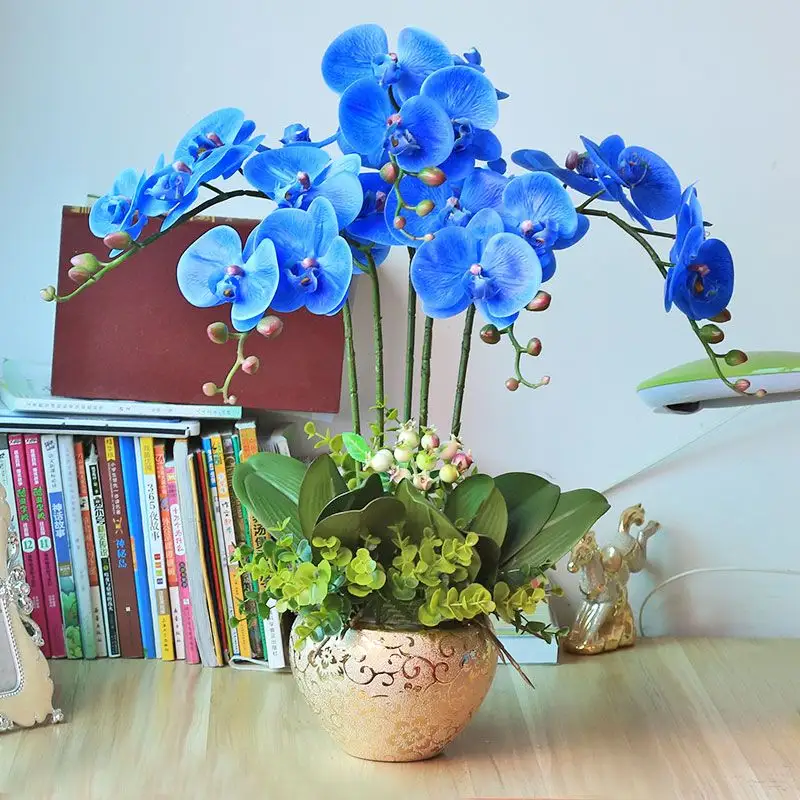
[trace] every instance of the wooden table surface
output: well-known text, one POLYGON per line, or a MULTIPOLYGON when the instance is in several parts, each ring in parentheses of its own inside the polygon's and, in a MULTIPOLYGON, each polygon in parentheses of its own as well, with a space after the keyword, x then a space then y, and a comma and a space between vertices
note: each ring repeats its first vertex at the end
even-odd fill
POLYGON ((634 649, 595 657, 565 657, 560 666, 528 668, 537 690, 530 690, 509 667, 500 667, 492 691, 469 727, 444 755, 428 762, 404 765, 363 762, 338 752, 295 691, 290 674, 265 674, 139 661, 57 662, 53 666, 57 702, 67 717, 62 725, 0 735, 0 796, 15 798, 256 798, 337 800, 443 798, 553 798, 568 800, 631 800, 800 798, 800 641, 684 639, 641 641, 634 649))

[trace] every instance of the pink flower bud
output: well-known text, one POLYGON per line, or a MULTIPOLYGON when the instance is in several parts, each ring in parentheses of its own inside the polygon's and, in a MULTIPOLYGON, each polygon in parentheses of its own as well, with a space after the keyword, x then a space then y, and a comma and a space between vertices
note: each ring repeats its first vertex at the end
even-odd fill
POLYGON ((451 438, 444 446, 439 455, 442 460, 447 461, 451 461, 461 448, 461 443, 455 438, 451 438))
POLYGON ((434 240, 435 236, 433 233, 428 233, 424 234, 423 239, 425 242, 429 242, 434 240))
POLYGON ((406 221, 405 217, 401 216, 395 216, 393 223, 393 227, 398 230, 404 229, 406 225, 406 221))
POLYGON ((514 378, 508 378, 505 383, 506 388, 510 391, 516 391, 519 387, 520 383, 518 379, 514 378))
POLYGON ((750 381, 743 378, 738 380, 734 383, 734 387, 738 392, 745 393, 750 387, 750 381))
POLYGON ((526 309, 530 311, 544 311, 549 307, 552 299, 550 294, 545 291, 539 291, 535 297, 527 304, 526 309))
POLYGON ((464 473, 474 463, 470 453, 465 453, 464 451, 456 453, 451 462, 459 471, 460 473, 464 473))
POLYGON ((229 339, 229 330, 226 324, 222 322, 217 322, 210 324, 207 328, 207 334, 209 339, 216 344, 225 344, 229 339))
POLYGON ((259 320, 255 330, 261 335, 268 339, 273 339, 280 335, 284 326, 282 319, 273 315, 268 315, 259 320))
POLYGON ((532 356, 536 356, 540 355, 542 348, 542 344, 540 339, 536 337, 532 337, 529 341, 526 347, 526 353, 532 356))
POLYGON ((98 271, 102 265, 100 261, 92 254, 87 252, 74 256, 70 259, 70 263, 77 269, 81 270, 89 275, 91 275, 98 271))
POLYGON ((551 379, 549 375, 546 375, 541 378, 540 383, 543 385, 547 385, 550 383, 551 379))
POLYGON ((412 473, 406 468, 392 467, 389 472, 390 479, 395 483, 399 483, 405 479, 411 479, 412 473))
POLYGON ((238 397, 234 395, 231 395, 227 398, 226 403, 230 405, 236 405, 238 402, 238 397))
POLYGON ((52 302, 56 297, 56 289, 52 285, 46 287, 40 291, 40 296, 44 301, 48 302, 52 302))
POLYGON ((579 153, 574 150, 570 150, 567 155, 565 161, 565 167, 569 170, 574 170, 578 166, 579 160, 579 153))
POLYGON ((730 321, 732 315, 728 309, 725 309, 717 315, 710 318, 710 322, 725 323, 730 321))
POLYGON ((426 216, 431 213, 434 209, 435 205, 433 201, 429 199, 426 199, 421 201, 416 205, 415 209, 418 216, 422 217, 426 216))
POLYGON ((379 172, 380 176, 385 183, 393 184, 396 180, 398 175, 398 171, 396 167, 393 163, 389 162, 382 166, 379 172))
POLYGON ((423 183, 428 186, 434 187, 442 185, 446 179, 445 173, 437 167, 426 167, 418 172, 417 177, 423 183))
POLYGON ((761 388, 761 389, 757 390, 755 394, 756 397, 760 399, 764 398, 767 394, 767 392, 765 389, 761 388))
POLYGON ((731 366, 737 366, 746 363, 749 357, 742 350, 731 350, 723 357, 726 363, 731 366))
POLYGON ((212 382, 208 382, 203 384, 202 389, 204 395, 210 397, 215 396, 219 391, 219 390, 216 384, 212 382))
POLYGON ((247 356, 242 363, 242 370, 247 374, 252 375, 256 373, 260 367, 260 360, 255 356, 247 356))
POLYGON ((103 242, 105 246, 112 250, 117 249, 122 250, 126 250, 132 245, 133 241, 132 237, 126 232, 121 231, 110 233, 103 238, 103 242))
POLYGON ((440 440, 438 436, 434 433, 427 433, 423 435, 421 441, 421 445, 423 449, 428 451, 436 449, 440 445, 440 440))

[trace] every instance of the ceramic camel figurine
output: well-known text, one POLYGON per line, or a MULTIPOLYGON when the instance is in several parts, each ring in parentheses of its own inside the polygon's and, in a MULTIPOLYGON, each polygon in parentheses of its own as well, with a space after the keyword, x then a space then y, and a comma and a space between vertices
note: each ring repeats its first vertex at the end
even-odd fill
POLYGON ((631 573, 642 571, 646 561, 647 541, 661 526, 654 520, 645 525, 645 512, 640 503, 624 510, 620 517, 619 533, 623 543, 619 546, 609 545, 601 549, 598 545, 593 531, 589 531, 572 550, 567 568, 570 573, 581 573, 579 587, 584 598, 568 635, 563 641, 564 648, 571 652, 588 655, 609 651, 634 644, 636 635, 633 615, 628 599, 627 584, 631 573), (633 525, 642 528, 634 537, 630 531, 633 525))

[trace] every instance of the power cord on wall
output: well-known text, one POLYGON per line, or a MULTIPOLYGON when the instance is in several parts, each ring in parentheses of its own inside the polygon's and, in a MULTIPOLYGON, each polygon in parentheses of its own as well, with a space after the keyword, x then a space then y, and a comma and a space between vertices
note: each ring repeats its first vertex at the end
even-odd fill
MULTIPOLYGON (((755 568, 734 566, 696 568, 678 573, 663 581, 651 590, 646 596, 640 606, 637 617, 639 630, 642 637, 646 636, 642 621, 644 610, 647 604, 653 596, 667 586, 674 582, 696 574, 720 572, 734 572, 800 576, 800 570, 786 569, 755 568)), ((617 489, 650 470, 670 459, 726 425, 752 410, 755 406, 745 406, 738 412, 727 417, 717 424, 652 462, 633 473, 617 481, 604 490, 602 494, 607 495, 617 489)))

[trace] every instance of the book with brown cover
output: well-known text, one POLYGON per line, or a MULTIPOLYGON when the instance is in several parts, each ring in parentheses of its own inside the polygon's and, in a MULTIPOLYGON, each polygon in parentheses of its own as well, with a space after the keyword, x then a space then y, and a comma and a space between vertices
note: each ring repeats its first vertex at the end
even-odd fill
POLYGON ((125 658, 143 658, 143 649, 133 567, 133 543, 130 536, 117 437, 97 437, 97 448, 102 491, 105 501, 109 551, 115 601, 121 656, 125 658))
MULTIPOLYGON (((188 304, 177 287, 176 266, 183 251, 216 224, 228 224, 241 234, 243 242, 258 220, 201 217, 185 223, 134 256, 68 302, 57 303, 51 388, 52 395, 81 398, 213 404, 221 403, 221 396, 211 399, 202 394, 202 384, 211 381, 221 382, 235 360, 235 344, 216 345, 207 338, 206 327, 216 321, 230 322, 229 306, 200 309, 188 304)), ((255 375, 237 374, 230 389, 244 406, 272 410, 334 412, 339 410, 344 344, 341 316, 316 316, 302 310, 281 316, 285 329, 277 339, 268 341, 255 334, 247 341, 247 352, 260 358, 261 367, 255 375)), ((109 256, 101 241, 89 232, 87 209, 63 207, 60 255, 57 287, 62 296, 77 288, 67 275, 72 255, 89 251, 105 262, 109 256)), ((151 221, 142 234, 142 239, 159 230, 161 219, 151 221)))

